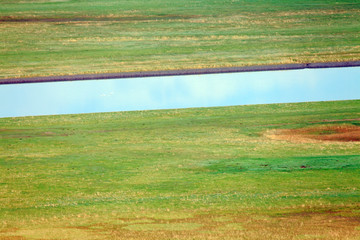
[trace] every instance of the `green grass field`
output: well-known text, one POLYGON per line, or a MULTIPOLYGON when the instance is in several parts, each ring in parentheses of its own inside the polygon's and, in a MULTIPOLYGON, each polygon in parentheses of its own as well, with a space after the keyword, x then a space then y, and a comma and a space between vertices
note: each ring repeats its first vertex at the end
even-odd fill
POLYGON ((260 105, 170 110, 8 118, 0 118, 0 240, 60 239, 267 239, 360 239, 360 100, 346 101, 260 105))
POLYGON ((0 70, 0 78, 5 78, 93 73, 123 72, 199 68, 225 67, 254 65, 360 60, 359 38, 360 0, 195 0, 151 0, 147 1, 101 0, 0 0, 0 33, 1 37, 0 70))

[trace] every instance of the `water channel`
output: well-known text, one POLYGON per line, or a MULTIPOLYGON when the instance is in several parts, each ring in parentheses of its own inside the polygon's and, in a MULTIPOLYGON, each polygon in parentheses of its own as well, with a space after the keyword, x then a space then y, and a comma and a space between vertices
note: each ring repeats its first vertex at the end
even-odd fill
POLYGON ((341 100, 360 99, 360 67, 347 67, 345 68, 331 68, 292 70, 261 72, 230 73, 222 74, 198 75, 163 77, 131 78, 127 79, 78 81, 64 82, 0 85, 0 118, 7 117, 64 114, 123 111, 145 110, 221 106, 276 103, 341 100))

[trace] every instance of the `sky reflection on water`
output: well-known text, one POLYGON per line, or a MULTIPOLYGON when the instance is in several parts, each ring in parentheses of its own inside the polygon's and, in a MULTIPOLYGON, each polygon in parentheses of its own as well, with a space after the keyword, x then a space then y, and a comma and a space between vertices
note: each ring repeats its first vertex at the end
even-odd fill
POLYGON ((4 85, 0 86, 0 117, 26 116, 117 111, 160 109, 221 106, 254 104, 336 100, 360 99, 360 67, 352 67, 348 68, 314 69, 262 72, 238 73, 185 76, 123 79, 111 80, 100 80, 27 84, 4 85))

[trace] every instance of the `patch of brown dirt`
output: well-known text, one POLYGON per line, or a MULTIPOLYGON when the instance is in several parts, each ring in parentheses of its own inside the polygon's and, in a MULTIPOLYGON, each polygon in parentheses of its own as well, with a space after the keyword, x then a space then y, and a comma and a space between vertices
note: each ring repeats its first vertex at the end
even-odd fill
POLYGON ((324 125, 316 126, 294 129, 279 129, 268 131, 266 135, 268 137, 275 140, 283 140, 299 142, 308 142, 325 141, 348 142, 360 142, 360 127, 358 126, 347 124, 332 124, 330 125, 324 125))

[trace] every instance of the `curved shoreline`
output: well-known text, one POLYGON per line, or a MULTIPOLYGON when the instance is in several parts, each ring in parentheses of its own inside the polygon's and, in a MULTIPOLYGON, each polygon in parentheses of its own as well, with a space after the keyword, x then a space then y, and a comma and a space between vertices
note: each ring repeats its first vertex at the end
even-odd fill
POLYGON ((349 67, 353 67, 360 66, 360 61, 348 61, 344 62, 334 62, 294 64, 268 65, 261 65, 238 67, 211 68, 195 69, 174 70, 160 71, 127 72, 95 74, 84 74, 74 75, 54 76, 38 77, 20 78, 12 78, 0 79, 0 84, 11 84, 32 83, 51 82, 68 81, 91 80, 98 80, 124 78, 156 77, 165 76, 191 75, 210 74, 228 73, 245 72, 267 71, 288 70, 313 69, 314 68, 326 68, 349 67))

